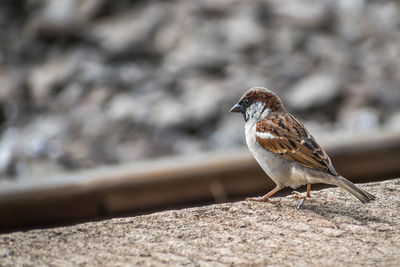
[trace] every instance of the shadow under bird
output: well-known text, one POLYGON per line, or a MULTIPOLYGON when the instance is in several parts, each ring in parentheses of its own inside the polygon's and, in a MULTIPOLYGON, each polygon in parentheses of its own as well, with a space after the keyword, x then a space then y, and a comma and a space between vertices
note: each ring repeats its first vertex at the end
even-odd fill
POLYGON ((249 198, 245 200, 267 202, 271 196, 283 188, 286 187, 296 188, 302 185, 307 185, 307 193, 304 195, 294 191, 294 197, 301 200, 296 208, 300 208, 303 204, 305 199, 310 197, 311 184, 320 183, 328 184, 338 186, 348 191, 363 203, 369 202, 375 199, 374 196, 359 188, 351 182, 337 173, 330 159, 326 153, 307 130, 304 125, 285 109, 280 98, 275 93, 268 89, 261 87, 254 87, 247 91, 241 98, 238 103, 231 108, 230 112, 235 112, 242 113, 245 121, 245 129, 246 141, 249 149, 259 164, 265 172, 276 184, 276 188, 261 197, 249 198))

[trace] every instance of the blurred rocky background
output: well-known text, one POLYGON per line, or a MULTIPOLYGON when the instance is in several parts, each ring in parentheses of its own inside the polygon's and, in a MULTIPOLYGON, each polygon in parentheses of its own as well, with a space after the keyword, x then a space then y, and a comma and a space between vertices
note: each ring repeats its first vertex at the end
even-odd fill
POLYGON ((232 0, 176 0, 162 1, 118 0, 1 0, 0 5, 0 177, 15 179, 27 177, 40 177, 45 174, 161 156, 231 148, 244 145, 243 121, 240 115, 227 113, 244 91, 253 86, 260 85, 274 89, 283 99, 288 109, 301 118, 316 136, 337 133, 341 136, 349 133, 400 130, 400 1, 336 0, 291 1, 285 0, 252 1, 232 0))

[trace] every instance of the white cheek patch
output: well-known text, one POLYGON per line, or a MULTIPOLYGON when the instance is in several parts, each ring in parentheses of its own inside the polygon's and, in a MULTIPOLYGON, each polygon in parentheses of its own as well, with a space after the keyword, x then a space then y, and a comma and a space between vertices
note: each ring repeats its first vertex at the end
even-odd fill
POLYGON ((248 119, 257 119, 261 118, 264 108, 265 104, 261 102, 257 102, 248 107, 246 111, 246 115, 248 119))
POLYGON ((261 115, 262 118, 268 117, 267 116, 271 110, 268 108, 266 108, 261 115))
POLYGON ((264 139, 271 139, 275 138, 275 136, 268 132, 258 132, 256 133, 257 137, 264 139))
POLYGON ((255 102, 255 103, 251 105, 251 109, 255 112, 260 113, 264 108, 265 104, 261 102, 255 102))

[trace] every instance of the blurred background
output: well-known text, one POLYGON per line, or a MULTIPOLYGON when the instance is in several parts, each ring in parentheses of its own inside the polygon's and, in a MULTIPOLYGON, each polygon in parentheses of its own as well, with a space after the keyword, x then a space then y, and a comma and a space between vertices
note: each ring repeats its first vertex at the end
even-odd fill
POLYGON ((346 0, 314 0, 292 1, 287 0, 245 1, 235 0, 157 1, 123 0, 1 0, 0 8, 0 184, 46 179, 54 174, 174 155, 193 155, 201 152, 220 151, 245 146, 242 117, 228 112, 230 108, 247 89, 254 86, 266 86, 280 95, 288 110, 300 118, 317 138, 330 139, 339 143, 342 137, 400 131, 400 1, 346 0))

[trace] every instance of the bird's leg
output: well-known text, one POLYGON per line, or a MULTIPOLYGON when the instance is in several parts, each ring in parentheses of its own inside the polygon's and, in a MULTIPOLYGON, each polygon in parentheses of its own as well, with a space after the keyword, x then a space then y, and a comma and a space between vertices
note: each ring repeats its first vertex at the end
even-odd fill
POLYGON ((304 195, 296 191, 294 191, 292 192, 293 196, 292 197, 296 199, 300 199, 300 201, 298 205, 297 204, 297 209, 300 209, 304 203, 304 202, 307 198, 311 203, 312 201, 310 193, 311 188, 311 184, 307 184, 307 190, 306 195, 304 195))
POLYGON ((306 198, 310 198, 311 200, 310 190, 311 192, 311 184, 307 184, 307 189, 306 198))
POLYGON ((268 199, 277 192, 283 188, 277 187, 276 188, 272 190, 268 193, 261 197, 247 198, 246 197, 246 201, 251 201, 264 202, 268 202, 273 203, 275 204, 280 202, 278 201, 272 201, 268 199))

